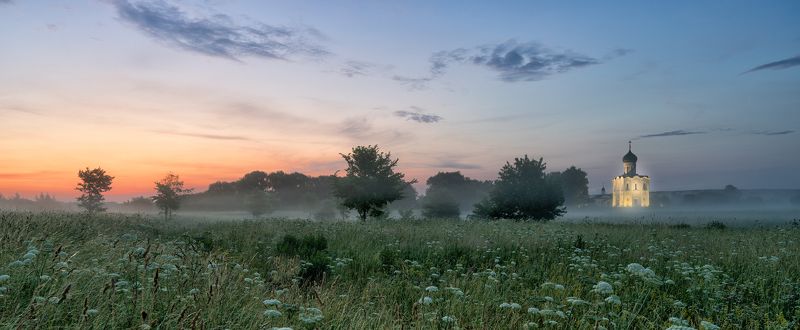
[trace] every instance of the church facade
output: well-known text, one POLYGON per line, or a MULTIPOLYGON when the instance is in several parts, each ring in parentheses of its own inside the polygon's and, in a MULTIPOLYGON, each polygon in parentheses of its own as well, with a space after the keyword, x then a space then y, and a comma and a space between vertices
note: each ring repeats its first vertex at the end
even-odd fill
POLYGON ((612 207, 649 207, 650 203, 649 193, 650 191, 650 178, 645 175, 639 175, 636 170, 636 165, 638 158, 631 150, 631 142, 629 141, 629 152, 623 156, 623 165, 624 171, 622 175, 615 177, 612 181, 612 207))

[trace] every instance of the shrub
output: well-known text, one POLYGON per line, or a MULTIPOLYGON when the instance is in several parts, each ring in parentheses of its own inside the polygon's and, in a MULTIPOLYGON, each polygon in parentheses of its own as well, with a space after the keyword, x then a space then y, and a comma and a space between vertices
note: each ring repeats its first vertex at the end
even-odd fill
POLYGON ((669 226, 669 228, 676 229, 689 229, 692 227, 688 224, 684 223, 677 223, 679 224, 674 224, 669 226))
POLYGON ((322 235, 307 235, 300 239, 290 234, 285 234, 276 246, 276 251, 280 254, 287 256, 299 256, 305 258, 327 249, 327 239, 322 235))
POLYGON ((448 193, 442 191, 434 190, 425 197, 422 208, 423 217, 430 219, 438 218, 441 219, 458 219, 460 215, 459 203, 448 193))
POLYGON ((719 221, 712 221, 708 223, 707 223, 705 227, 707 229, 711 229, 722 230, 726 229, 727 226, 723 223, 719 221))
POLYGON ((312 255, 308 259, 303 262, 298 275, 301 278, 304 285, 322 282, 326 277, 326 276, 329 271, 329 264, 330 258, 324 253, 320 251, 312 255))

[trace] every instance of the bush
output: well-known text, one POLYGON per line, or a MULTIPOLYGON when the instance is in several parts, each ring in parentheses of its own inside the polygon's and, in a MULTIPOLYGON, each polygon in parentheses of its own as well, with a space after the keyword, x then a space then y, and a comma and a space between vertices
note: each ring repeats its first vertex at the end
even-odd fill
POLYGON ((276 246, 276 251, 280 254, 287 256, 299 256, 305 258, 312 256, 327 249, 327 239, 322 235, 307 235, 300 239, 290 234, 285 234, 276 246))
POLYGON ((447 192, 433 191, 425 197, 422 208, 423 217, 430 219, 438 218, 439 219, 458 219, 460 216, 460 211, 458 202, 449 194, 447 192))
POLYGON ((505 219, 543 221, 552 220, 566 212, 563 206, 564 202, 564 196, 559 184, 545 178, 546 165, 541 157, 539 160, 531 159, 526 155, 522 158, 515 158, 513 164, 507 162, 498 173, 499 178, 490 192, 487 198, 476 204, 473 213, 476 218, 491 219, 505 219))
POLYGON ((727 226, 723 223, 719 221, 714 221, 707 223, 705 227, 707 229, 711 229, 722 230, 726 229, 727 226))
POLYGON ((674 224, 669 226, 669 228, 676 229, 689 229, 692 227, 688 224, 684 223, 677 223, 679 224, 674 224))
POLYGON ((324 252, 317 252, 302 263, 301 269, 298 275, 301 278, 304 285, 322 282, 326 277, 329 271, 329 264, 330 259, 324 252))

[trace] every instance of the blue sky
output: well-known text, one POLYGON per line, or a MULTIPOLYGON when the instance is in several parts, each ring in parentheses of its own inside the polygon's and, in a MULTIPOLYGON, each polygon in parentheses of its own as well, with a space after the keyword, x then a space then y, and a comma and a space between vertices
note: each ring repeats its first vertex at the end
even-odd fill
POLYGON ((69 197, 77 168, 102 165, 118 177, 118 198, 149 193, 151 182, 168 171, 176 172, 198 188, 217 180, 231 180, 250 170, 293 170, 325 175, 345 166, 337 154, 357 144, 377 144, 399 157, 402 171, 422 181, 438 171, 459 170, 472 178, 493 179, 503 162, 525 154, 544 158, 552 171, 575 165, 588 172, 593 193, 621 172, 621 158, 632 139, 640 171, 653 177, 653 190, 716 188, 730 183, 743 188, 800 188, 800 56, 800 3, 795 1, 657 2, 453 2, 213 1, 32 1, 0 1, 0 140, 0 194, 47 192, 69 197))

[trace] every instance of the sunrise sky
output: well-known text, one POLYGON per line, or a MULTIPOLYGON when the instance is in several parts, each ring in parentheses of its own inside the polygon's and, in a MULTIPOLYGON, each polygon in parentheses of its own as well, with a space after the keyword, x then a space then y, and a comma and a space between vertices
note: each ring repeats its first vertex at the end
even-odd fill
POLYGON ((621 160, 630 139, 639 158, 639 172, 652 176, 653 190, 720 188, 729 183, 742 188, 800 188, 800 1, 675 1, 553 2, 401 1, 250 1, 0 0, 0 193, 28 196, 46 191, 62 199, 73 198, 78 168, 101 166, 116 178, 108 199, 117 201, 152 193, 152 182, 172 170, 200 191, 216 180, 234 180, 250 170, 299 171, 309 174, 330 174, 346 166, 338 154, 360 144, 377 144, 400 159, 400 170, 422 182, 438 171, 459 171, 475 179, 493 179, 503 162, 524 154, 544 158, 551 171, 574 165, 589 173, 591 194, 622 172, 621 160))

